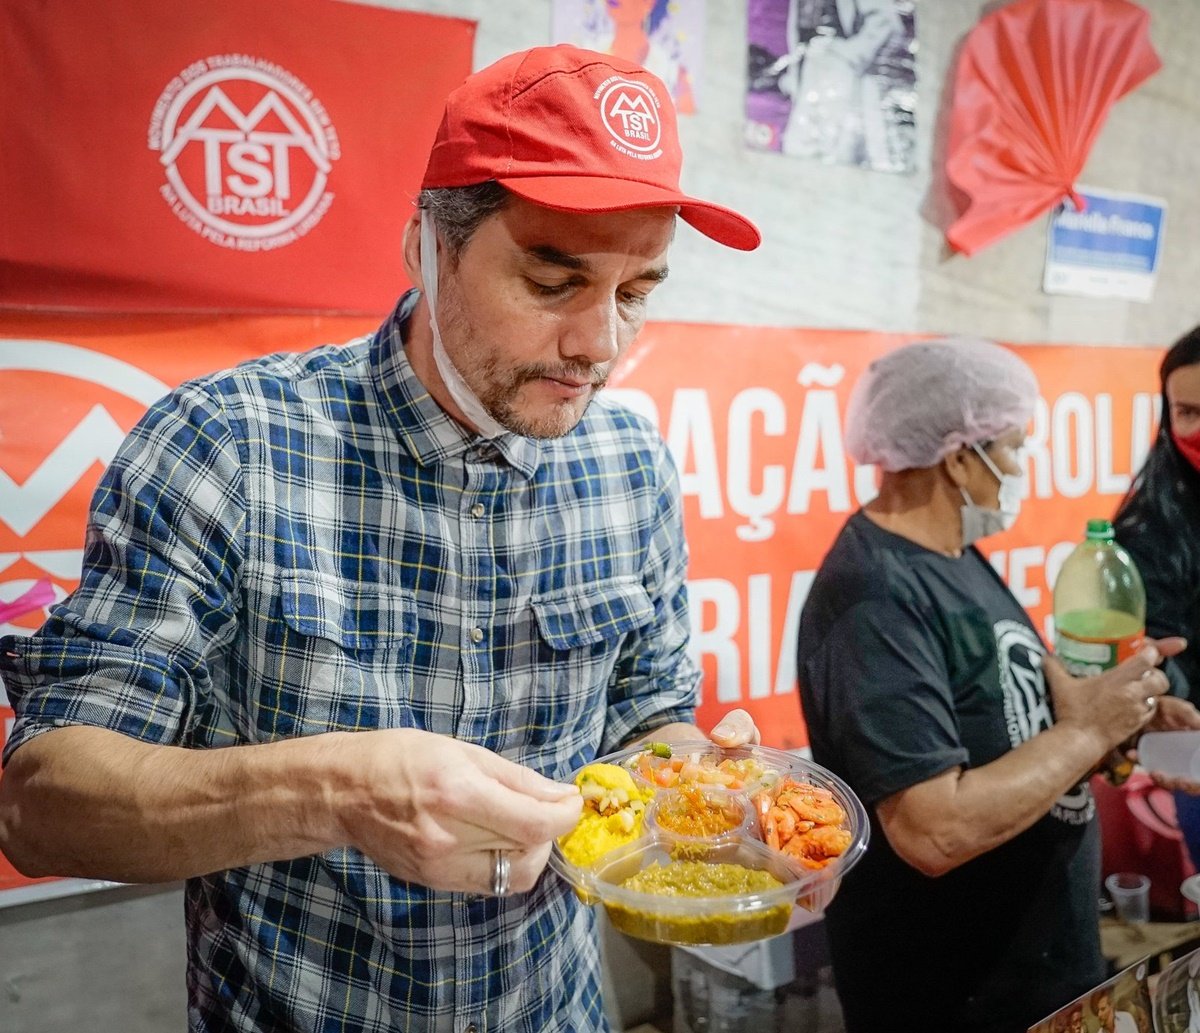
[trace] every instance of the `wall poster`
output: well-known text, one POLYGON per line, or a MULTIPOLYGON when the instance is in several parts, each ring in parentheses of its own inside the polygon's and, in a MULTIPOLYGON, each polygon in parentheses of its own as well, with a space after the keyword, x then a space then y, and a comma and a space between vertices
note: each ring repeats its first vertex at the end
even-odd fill
POLYGON ((748 7, 748 86, 745 105, 747 147, 840 165, 850 165, 885 172, 912 172, 914 159, 916 100, 915 54, 917 49, 914 0, 750 0, 748 7))
POLYGON ((699 109, 699 99, 703 86, 703 74, 706 0, 554 0, 552 16, 552 40, 618 56, 641 65, 659 77, 667 85, 679 114, 691 114, 699 109))

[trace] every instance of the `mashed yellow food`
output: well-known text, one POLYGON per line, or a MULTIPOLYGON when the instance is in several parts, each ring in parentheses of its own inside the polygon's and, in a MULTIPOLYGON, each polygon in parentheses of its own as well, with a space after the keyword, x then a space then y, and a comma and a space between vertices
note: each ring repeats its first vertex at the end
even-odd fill
POLYGON ((736 911, 732 905, 726 910, 710 898, 770 892, 784 885, 769 872, 729 863, 710 864, 691 861, 677 861, 664 865, 654 864, 623 881, 622 887, 648 895, 643 907, 609 899, 604 904, 614 927, 631 936, 656 942, 689 945, 731 944, 751 941, 777 935, 785 931, 792 912, 792 899, 771 898, 771 904, 736 911), (695 911, 656 909, 654 897, 704 898, 695 911))
POLYGON ((584 809, 579 822, 573 831, 559 840, 560 849, 567 860, 578 867, 590 867, 609 852, 634 840, 641 834, 645 805, 653 797, 653 790, 640 790, 626 770, 616 765, 597 763, 582 768, 575 779, 584 799, 584 809))

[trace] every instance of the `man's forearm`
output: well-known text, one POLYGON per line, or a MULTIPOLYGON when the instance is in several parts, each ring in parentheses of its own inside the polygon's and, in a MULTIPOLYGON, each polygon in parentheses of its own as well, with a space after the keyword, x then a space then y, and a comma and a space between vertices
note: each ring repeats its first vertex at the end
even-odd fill
POLYGON ((148 744, 114 732, 91 727, 69 727, 47 732, 16 750, 0 780, 0 846, 18 869, 30 876, 59 875, 136 882, 168 881, 261 862, 302 856, 330 849, 345 842, 336 816, 336 734, 262 745, 196 750, 148 744))

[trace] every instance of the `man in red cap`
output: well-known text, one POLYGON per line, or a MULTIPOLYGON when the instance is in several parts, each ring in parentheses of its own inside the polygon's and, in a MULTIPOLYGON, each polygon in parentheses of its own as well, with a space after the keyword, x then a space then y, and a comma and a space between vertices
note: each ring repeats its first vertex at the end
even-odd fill
MULTIPOLYGON (((0 674, 17 711, 0 788, 0 845, 21 871, 134 881, 186 880, 190 1030, 584 1031, 605 1029, 592 913, 545 867, 553 839, 574 827, 582 802, 568 775, 591 758, 643 738, 691 737, 698 672, 689 657, 685 551, 676 471, 660 436, 641 418, 595 396, 645 320, 647 296, 665 277, 676 215, 730 247, 754 248, 759 234, 742 216, 680 192, 676 120, 663 84, 636 65, 566 46, 517 53, 474 75, 450 96, 403 252, 413 290, 376 334, 345 346, 265 359, 188 383, 150 409, 107 470, 94 502, 81 587, 33 637, 0 642, 0 674)), ((748 714, 732 711, 710 734, 727 746, 758 739, 748 714)))

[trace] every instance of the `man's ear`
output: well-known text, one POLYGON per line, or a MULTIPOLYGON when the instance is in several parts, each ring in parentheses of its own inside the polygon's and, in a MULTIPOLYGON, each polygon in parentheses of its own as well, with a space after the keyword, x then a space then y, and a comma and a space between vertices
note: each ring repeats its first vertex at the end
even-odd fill
POLYGON ((959 488, 964 488, 969 480, 970 472, 967 457, 968 449, 960 447, 956 449, 943 458, 941 465, 952 483, 959 488))
POLYGON ((402 236, 402 252, 405 271, 409 278, 411 284, 419 288, 422 284, 420 256, 420 237, 421 213, 420 209, 415 209, 405 225, 402 236))

